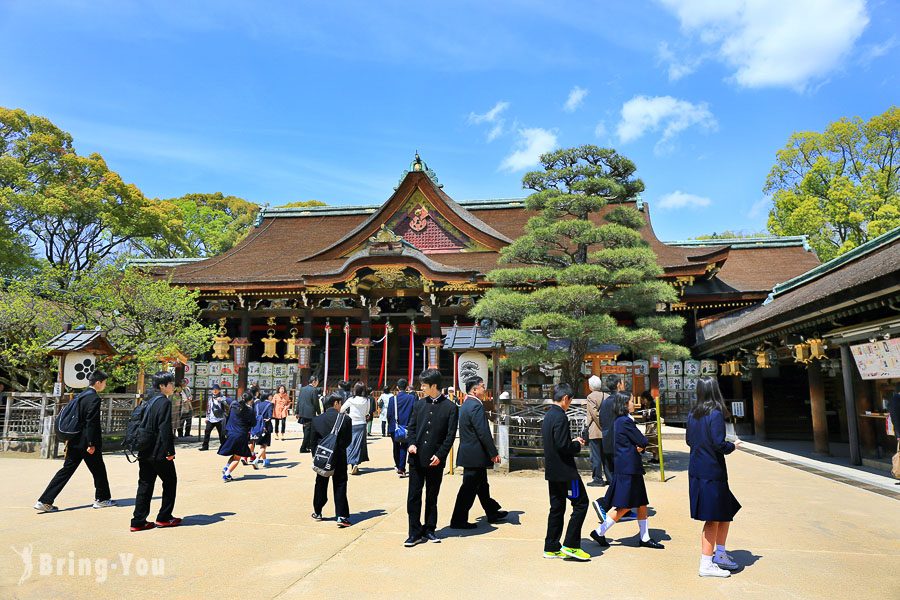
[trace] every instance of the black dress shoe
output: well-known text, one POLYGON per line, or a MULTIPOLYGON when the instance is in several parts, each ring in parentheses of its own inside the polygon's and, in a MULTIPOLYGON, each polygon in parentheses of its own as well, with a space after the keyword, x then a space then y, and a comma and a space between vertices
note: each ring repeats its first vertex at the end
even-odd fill
POLYGON ((657 549, 664 549, 665 546, 652 538, 645 542, 641 540, 639 543, 639 546, 648 548, 657 549))
POLYGON ((604 536, 597 534, 595 530, 590 531, 590 536, 600 547, 606 548, 610 546, 609 542, 607 540, 604 536))
POLYGON ((499 510, 491 515, 487 518, 488 522, 492 524, 503 521, 509 515, 508 511, 503 510, 499 510))
POLYGON ((451 529, 468 530, 476 529, 478 524, 467 522, 463 523, 451 523, 450 526, 451 529))
POLYGON ((603 486, 603 481, 601 480, 593 480, 585 484, 589 487, 599 487, 603 486))

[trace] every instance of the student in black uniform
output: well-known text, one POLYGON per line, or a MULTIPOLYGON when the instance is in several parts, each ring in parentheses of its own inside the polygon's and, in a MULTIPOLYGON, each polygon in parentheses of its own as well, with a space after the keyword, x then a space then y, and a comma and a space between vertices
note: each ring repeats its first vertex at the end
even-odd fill
POLYGON ((725 550, 726 540, 731 522, 741 506, 729 489, 725 455, 735 451, 735 444, 726 440, 726 427, 725 418, 729 415, 715 377, 702 377, 697 383, 697 399, 689 415, 686 431, 686 442, 690 446, 689 475, 690 517, 704 522, 701 539, 701 559, 699 573, 700 577, 728 577, 738 566, 725 550))
POLYGON ((438 515, 437 504, 446 459, 454 443, 458 424, 458 406, 440 393, 441 375, 437 369, 427 369, 420 374, 421 390, 425 395, 415 403, 408 426, 409 480, 407 507, 409 526, 409 536, 403 546, 411 547, 424 542, 440 543, 435 533, 438 515), (423 487, 425 491, 425 505, 424 526, 421 520, 423 487))
POLYGON ((348 482, 346 450, 350 444, 352 436, 350 417, 340 415, 343 397, 339 394, 331 393, 323 402, 326 411, 312 419, 310 444, 312 453, 315 453, 318 444, 330 434, 340 416, 342 422, 337 433, 337 440, 333 455, 334 472, 330 478, 317 474, 315 482, 312 519, 322 521, 322 511, 328 499, 327 492, 329 479, 331 479, 333 487, 336 519, 338 527, 345 528, 353 525, 349 519, 349 506, 347 498, 347 488, 348 482))
POLYGON ((573 392, 569 384, 559 384, 554 391, 554 403, 545 413, 542 424, 542 434, 545 469, 545 478, 548 483, 550 505, 543 557, 548 559, 569 558, 580 561, 590 561, 590 556, 581 549, 581 530, 588 508, 587 492, 579 475, 575 462, 575 457, 587 442, 581 437, 572 439, 569 422, 566 412, 571 403, 573 392), (560 545, 567 498, 571 500, 573 509, 566 532, 564 543, 560 545))
POLYGON ((613 480, 609 488, 604 503, 597 499, 592 503, 602 523, 589 535, 602 547, 610 546, 605 537, 606 532, 632 509, 636 508, 639 528, 639 546, 663 550, 663 545, 650 537, 648 526, 648 499, 643 478, 643 468, 640 455, 649 443, 645 436, 639 431, 630 415, 635 409, 635 403, 630 395, 621 392, 615 395, 614 412, 616 417, 613 428, 615 454, 613 480), (616 508, 615 512, 607 513, 603 504, 616 508))

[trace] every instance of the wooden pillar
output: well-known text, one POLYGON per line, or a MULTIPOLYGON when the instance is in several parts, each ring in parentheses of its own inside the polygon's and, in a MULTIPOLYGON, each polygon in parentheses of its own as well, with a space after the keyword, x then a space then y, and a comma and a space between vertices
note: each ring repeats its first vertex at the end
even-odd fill
POLYGON ((739 400, 743 399, 743 383, 740 376, 734 376, 731 378, 732 384, 732 400, 739 400))
POLYGON ((858 411, 856 407, 855 396, 853 382, 853 372, 856 368, 855 362, 852 359, 848 345, 840 345, 841 357, 841 366, 846 413, 851 465, 862 465, 860 450, 858 420, 858 411))
MULTIPOLYGON (((862 380, 854 361, 851 361, 852 366, 851 371, 854 393, 855 405, 859 414, 865 414, 866 411, 871 411, 873 405, 872 398, 873 396, 871 382, 862 380)), ((874 419, 864 418, 859 423, 859 437, 863 452, 863 456, 874 456, 877 452, 877 433, 874 419)))
POLYGON ((752 369, 752 394, 753 412, 755 440, 763 442, 766 438, 765 412, 764 399, 764 389, 761 369, 752 369))
MULTIPOLYGON (((248 388, 248 366, 245 365, 238 370, 238 378, 236 388, 236 394, 237 398, 240 398, 241 394, 248 388)), ((249 339, 251 334, 251 319, 248 311, 246 311, 241 315, 240 328, 240 337, 249 339)))
MULTIPOLYGON (((369 311, 368 307, 361 310, 361 329, 360 338, 372 339, 371 324, 369 311)), ((359 380, 363 382, 368 388, 369 384, 369 367, 374 359, 373 352, 373 348, 369 348, 369 353, 367 367, 363 369, 358 369, 358 374, 359 380)), ((351 346, 351 354, 353 354, 353 350, 351 346)))
POLYGON ((819 363, 812 363, 808 365, 808 370, 810 402, 814 442, 814 451, 818 453, 829 454, 828 430, 825 403, 825 395, 823 378, 819 363))
POLYGON ((519 369, 511 369, 511 388, 510 397, 514 399, 520 399, 519 384, 518 380, 519 378, 519 369))

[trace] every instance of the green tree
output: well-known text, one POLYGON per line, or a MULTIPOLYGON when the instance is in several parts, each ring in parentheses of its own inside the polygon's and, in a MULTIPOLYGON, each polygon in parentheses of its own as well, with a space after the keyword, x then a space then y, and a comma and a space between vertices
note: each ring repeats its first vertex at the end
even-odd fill
POLYGON ((259 210, 258 205, 234 196, 224 196, 221 192, 189 194, 165 201, 174 212, 173 218, 180 226, 176 236, 162 230, 155 235, 132 239, 132 245, 139 253, 151 258, 201 258, 221 254, 242 240, 248 233, 259 210))
POLYGON ((524 187, 534 191, 526 200, 526 208, 540 213, 529 219, 524 234, 502 251, 500 262, 512 265, 487 274, 496 287, 488 291, 471 312, 478 319, 491 318, 503 325, 493 336, 507 347, 510 367, 543 365, 562 370, 562 380, 577 386, 581 383, 584 358, 592 344, 616 344, 640 356, 655 354, 671 359, 688 357, 688 350, 674 343, 682 334, 684 319, 657 313, 658 303, 677 302, 677 295, 671 285, 657 278, 662 273, 652 249, 643 240, 639 231, 645 221, 639 210, 621 204, 600 216, 607 204, 629 201, 645 188, 642 181, 634 177, 635 164, 612 150, 588 145, 541 155, 544 171, 529 172, 523 179, 524 187), (524 286, 532 291, 516 291, 524 286), (550 342, 569 340, 559 345, 550 342))
POLYGON ((900 225, 900 108, 895 106, 867 121, 843 118, 830 124, 823 132, 799 132, 792 135, 785 147, 778 151, 776 162, 768 176, 764 190, 773 196, 774 206, 769 216, 768 229, 776 235, 808 235, 810 243, 821 260, 826 261, 900 225))
POLYGON ((38 263, 26 238, 14 230, 4 222, 0 222, 0 279, 20 276, 31 271, 36 268, 38 263))
POLYGON ((327 203, 317 200, 309 200, 305 201, 299 201, 288 203, 282 206, 282 208, 303 208, 312 207, 327 206, 327 203))
POLYGON ((173 218, 174 212, 167 203, 148 200, 135 185, 125 183, 118 174, 110 170, 101 155, 80 156, 74 150, 71 136, 43 117, 28 114, 24 111, 0 108, 0 212, 8 225, 39 247, 39 254, 52 265, 68 268, 60 272, 72 274, 88 270, 120 252, 127 242, 138 237, 157 235, 176 236, 179 225, 173 218))

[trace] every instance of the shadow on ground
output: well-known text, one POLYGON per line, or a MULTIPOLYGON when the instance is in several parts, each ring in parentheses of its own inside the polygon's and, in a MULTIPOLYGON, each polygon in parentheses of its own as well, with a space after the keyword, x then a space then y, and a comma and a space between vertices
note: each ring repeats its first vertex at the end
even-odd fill
POLYGON ((183 517, 182 527, 199 526, 204 526, 219 523, 224 521, 226 517, 234 516, 237 513, 231 512, 221 512, 213 514, 207 515, 204 514, 190 515, 183 517))

